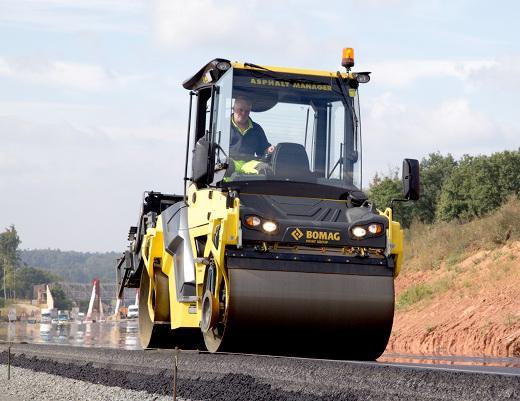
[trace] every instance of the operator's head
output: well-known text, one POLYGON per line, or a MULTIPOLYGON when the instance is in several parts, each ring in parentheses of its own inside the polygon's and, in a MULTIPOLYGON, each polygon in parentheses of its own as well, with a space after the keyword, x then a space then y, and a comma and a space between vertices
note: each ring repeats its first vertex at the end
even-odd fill
POLYGON ((233 107, 233 116, 234 120, 237 125, 246 125, 248 122, 249 116, 252 106, 252 102, 245 97, 239 95, 235 100, 233 107))

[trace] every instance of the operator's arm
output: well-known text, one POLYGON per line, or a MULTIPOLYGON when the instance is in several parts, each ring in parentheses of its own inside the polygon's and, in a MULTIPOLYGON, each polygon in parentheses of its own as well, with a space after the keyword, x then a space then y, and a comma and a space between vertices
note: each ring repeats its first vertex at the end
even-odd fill
POLYGON ((253 128, 256 132, 254 133, 257 137, 257 145, 255 151, 256 155, 261 157, 262 156, 266 153, 271 153, 274 149, 274 148, 268 141, 264 131, 260 125, 256 123, 253 123, 253 128))

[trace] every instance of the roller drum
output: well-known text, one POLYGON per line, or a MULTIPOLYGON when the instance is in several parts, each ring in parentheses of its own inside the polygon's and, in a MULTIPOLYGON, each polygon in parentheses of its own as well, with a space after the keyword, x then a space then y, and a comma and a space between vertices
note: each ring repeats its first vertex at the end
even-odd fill
POLYGON ((286 269, 269 270, 269 262, 264 269, 259 268, 251 269, 229 266, 230 295, 226 326, 220 350, 341 359, 375 359, 384 351, 391 331, 394 309, 394 283, 392 275, 333 274, 328 273, 292 271, 289 261, 286 269))

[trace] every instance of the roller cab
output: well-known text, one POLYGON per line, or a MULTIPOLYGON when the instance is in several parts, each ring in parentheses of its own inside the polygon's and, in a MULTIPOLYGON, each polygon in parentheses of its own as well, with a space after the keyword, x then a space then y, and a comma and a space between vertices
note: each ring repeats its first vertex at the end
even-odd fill
MULTIPOLYGON (((138 224, 130 229, 130 247, 118 265, 120 292, 126 287, 140 287, 139 331, 143 347, 205 348, 212 352, 225 351, 336 358, 375 359, 384 351, 391 331, 394 309, 394 281, 402 262, 403 233, 390 208, 378 210, 361 190, 361 146, 358 92, 360 84, 369 82, 370 74, 350 72, 354 51, 344 53, 346 72, 328 72, 263 66, 218 59, 211 61, 183 84, 190 94, 190 112, 185 165, 186 187, 184 195, 169 195, 146 191, 138 224)), ((403 173, 405 200, 419 197, 418 162, 412 159, 405 159, 403 173)))

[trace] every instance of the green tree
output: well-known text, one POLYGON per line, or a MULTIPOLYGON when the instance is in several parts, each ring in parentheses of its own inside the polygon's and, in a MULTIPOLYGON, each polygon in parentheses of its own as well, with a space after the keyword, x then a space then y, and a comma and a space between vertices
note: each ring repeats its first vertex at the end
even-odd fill
POLYGON ((57 309, 62 310, 70 310, 72 306, 72 302, 66 295, 63 289, 59 284, 56 284, 52 286, 51 291, 54 301, 54 305, 57 309))
POLYGON ((490 159, 492 163, 498 166, 498 175, 496 185, 500 189, 502 202, 511 195, 515 195, 518 197, 520 194, 520 148, 516 151, 507 151, 496 153, 490 156, 490 159))
POLYGON ((443 187, 457 165, 452 155, 442 156, 438 151, 421 160, 420 167, 421 193, 421 198, 412 205, 412 218, 427 224, 431 224, 435 221, 437 209, 443 187))
POLYGON ((24 266, 17 270, 16 275, 16 284, 15 289, 18 298, 32 299, 33 295, 33 286, 41 284, 47 284, 61 280, 60 277, 54 274, 46 272, 45 271, 26 266, 24 266))
MULTIPOLYGON (((512 195, 520 196, 520 149, 516 151, 507 151, 495 153, 490 156, 475 156, 465 155, 457 162, 452 155, 443 156, 439 152, 430 154, 427 158, 423 158, 420 165, 421 187, 421 197, 417 202, 399 203, 394 203, 394 214, 404 227, 408 227, 412 220, 416 220, 429 224, 433 223, 437 220, 449 221, 455 219, 465 221, 482 216, 494 210, 500 206, 512 195)), ((388 176, 375 175, 369 189, 369 197, 380 209, 389 205, 392 199, 401 197, 401 183, 398 177, 398 170, 394 169, 388 176)))
MULTIPOLYGON (((391 205, 392 199, 399 199, 403 197, 403 190, 402 183, 399 177, 399 170, 395 167, 387 176, 380 176, 376 174, 371 183, 368 192, 368 197, 375 205, 379 210, 383 210, 391 205)), ((398 220, 403 226, 408 227, 411 222, 412 214, 411 203, 396 202, 393 206, 394 215, 394 219, 398 220)))
POLYGON ((14 225, 9 226, 11 227, 6 228, 4 232, 0 234, 0 279, 2 283, 4 303, 6 302, 8 297, 13 298, 16 296, 14 289, 15 285, 15 271, 20 265, 20 260, 18 248, 21 241, 20 240, 14 225))
POLYGON ((64 281, 75 282, 90 283, 95 278, 99 278, 103 282, 112 282, 114 279, 114 271, 116 260, 120 256, 120 252, 95 253, 68 251, 62 251, 58 249, 37 249, 33 250, 22 250, 21 255, 22 261, 29 266, 59 275, 64 281))
POLYGON ((490 156, 464 156, 445 183, 442 189, 437 210, 437 219, 448 221, 455 219, 466 221, 476 217, 481 217, 502 205, 509 196, 520 194, 520 150, 518 151, 508 151, 496 153, 490 156))
POLYGON ((368 196, 378 209, 382 210, 390 205, 392 199, 402 196, 402 188, 398 176, 398 171, 396 167, 386 175, 382 175, 376 174, 369 185, 368 196))

